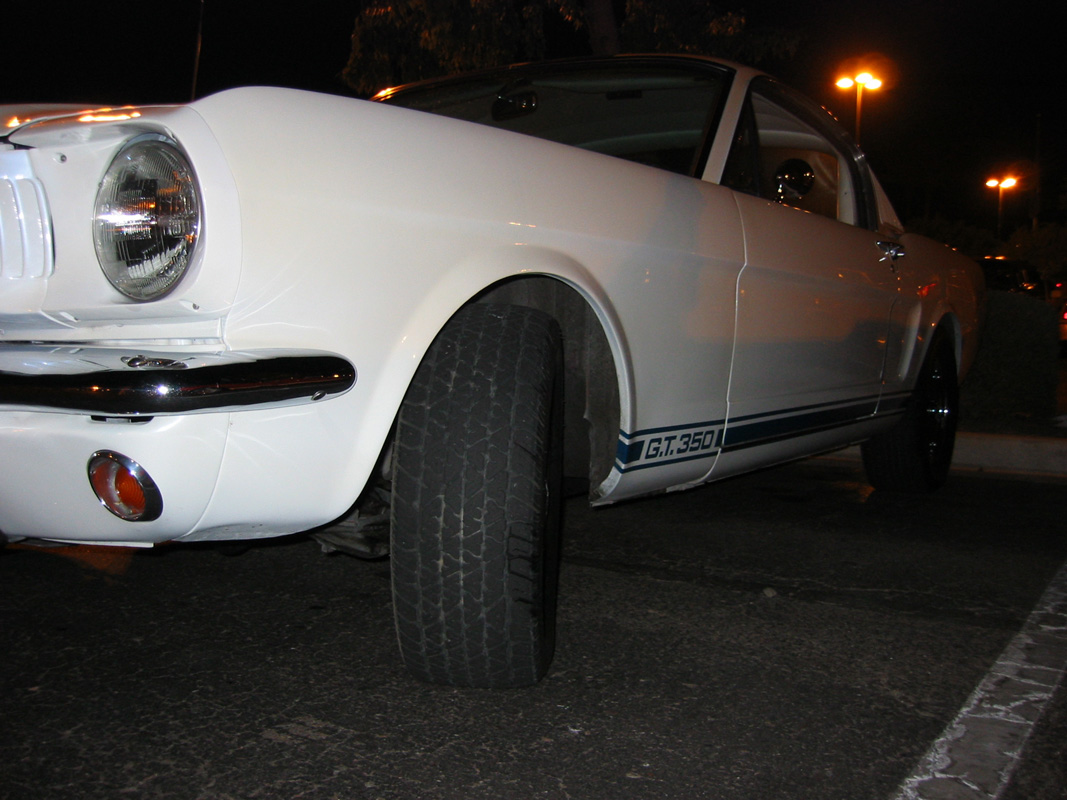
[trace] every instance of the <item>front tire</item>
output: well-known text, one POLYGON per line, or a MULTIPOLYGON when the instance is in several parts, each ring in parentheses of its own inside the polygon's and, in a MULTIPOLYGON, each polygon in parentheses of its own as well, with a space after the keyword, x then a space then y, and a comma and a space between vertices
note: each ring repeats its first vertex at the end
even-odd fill
POLYGON ((456 686, 506 688, 535 684, 544 676, 553 655, 557 580, 562 434, 562 351, 558 326, 549 315, 522 307, 476 304, 459 311, 437 337, 415 375, 399 414, 395 455, 391 531, 392 581, 395 621, 402 658, 411 672, 425 681, 456 686))
POLYGON ((893 428, 868 440, 860 448, 869 481, 876 489, 907 492, 928 492, 939 488, 947 478, 951 463, 959 411, 959 401, 955 352, 950 338, 939 328, 934 334, 918 378, 915 389, 902 418, 893 428))

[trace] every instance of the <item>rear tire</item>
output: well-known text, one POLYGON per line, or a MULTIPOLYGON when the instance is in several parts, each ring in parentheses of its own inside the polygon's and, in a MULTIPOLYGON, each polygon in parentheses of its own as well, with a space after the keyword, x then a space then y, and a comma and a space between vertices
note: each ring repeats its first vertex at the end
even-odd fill
POLYGON ((868 480, 876 489, 907 492, 930 492, 944 484, 950 470, 959 411, 958 385, 955 355, 950 338, 939 328, 934 335, 919 375, 915 389, 902 418, 893 428, 865 442, 861 449, 868 480))
POLYGON ((456 686, 506 688, 534 684, 544 676, 553 655, 557 584, 562 435, 562 351, 558 326, 549 315, 522 307, 476 304, 459 311, 434 341, 416 374, 400 411, 395 456, 391 528, 391 564, 395 621, 402 658, 411 672, 425 681, 456 686))

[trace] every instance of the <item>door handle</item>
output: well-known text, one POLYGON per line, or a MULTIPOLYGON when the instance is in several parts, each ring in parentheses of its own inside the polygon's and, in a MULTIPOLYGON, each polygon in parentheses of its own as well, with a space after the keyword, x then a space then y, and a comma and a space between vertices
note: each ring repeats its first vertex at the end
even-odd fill
POLYGON ((889 260, 891 269, 895 272, 896 270, 895 263, 897 259, 905 256, 906 252, 904 246, 899 243, 891 241, 878 241, 877 246, 883 254, 879 259, 880 263, 889 260))

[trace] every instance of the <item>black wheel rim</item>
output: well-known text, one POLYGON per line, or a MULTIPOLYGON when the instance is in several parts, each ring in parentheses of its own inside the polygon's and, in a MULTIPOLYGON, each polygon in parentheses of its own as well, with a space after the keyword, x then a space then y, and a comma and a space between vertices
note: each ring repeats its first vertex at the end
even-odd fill
POLYGON ((924 380, 920 401, 920 411, 918 429, 923 452, 929 465, 936 470, 949 462, 955 433, 957 412, 957 392, 954 378, 943 355, 943 348, 938 347, 924 380))

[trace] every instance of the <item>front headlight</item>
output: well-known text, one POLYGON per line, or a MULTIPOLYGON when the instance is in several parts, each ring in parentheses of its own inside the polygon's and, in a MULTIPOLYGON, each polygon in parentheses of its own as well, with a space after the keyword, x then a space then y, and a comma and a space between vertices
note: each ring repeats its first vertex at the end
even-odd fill
POLYGON ((128 297, 141 301, 157 299, 173 289, 191 264, 201 230, 201 203, 195 174, 187 159, 173 143, 159 137, 145 137, 131 141, 117 154, 105 174, 96 198, 94 221, 94 242, 99 263, 105 275, 115 288, 128 297))

